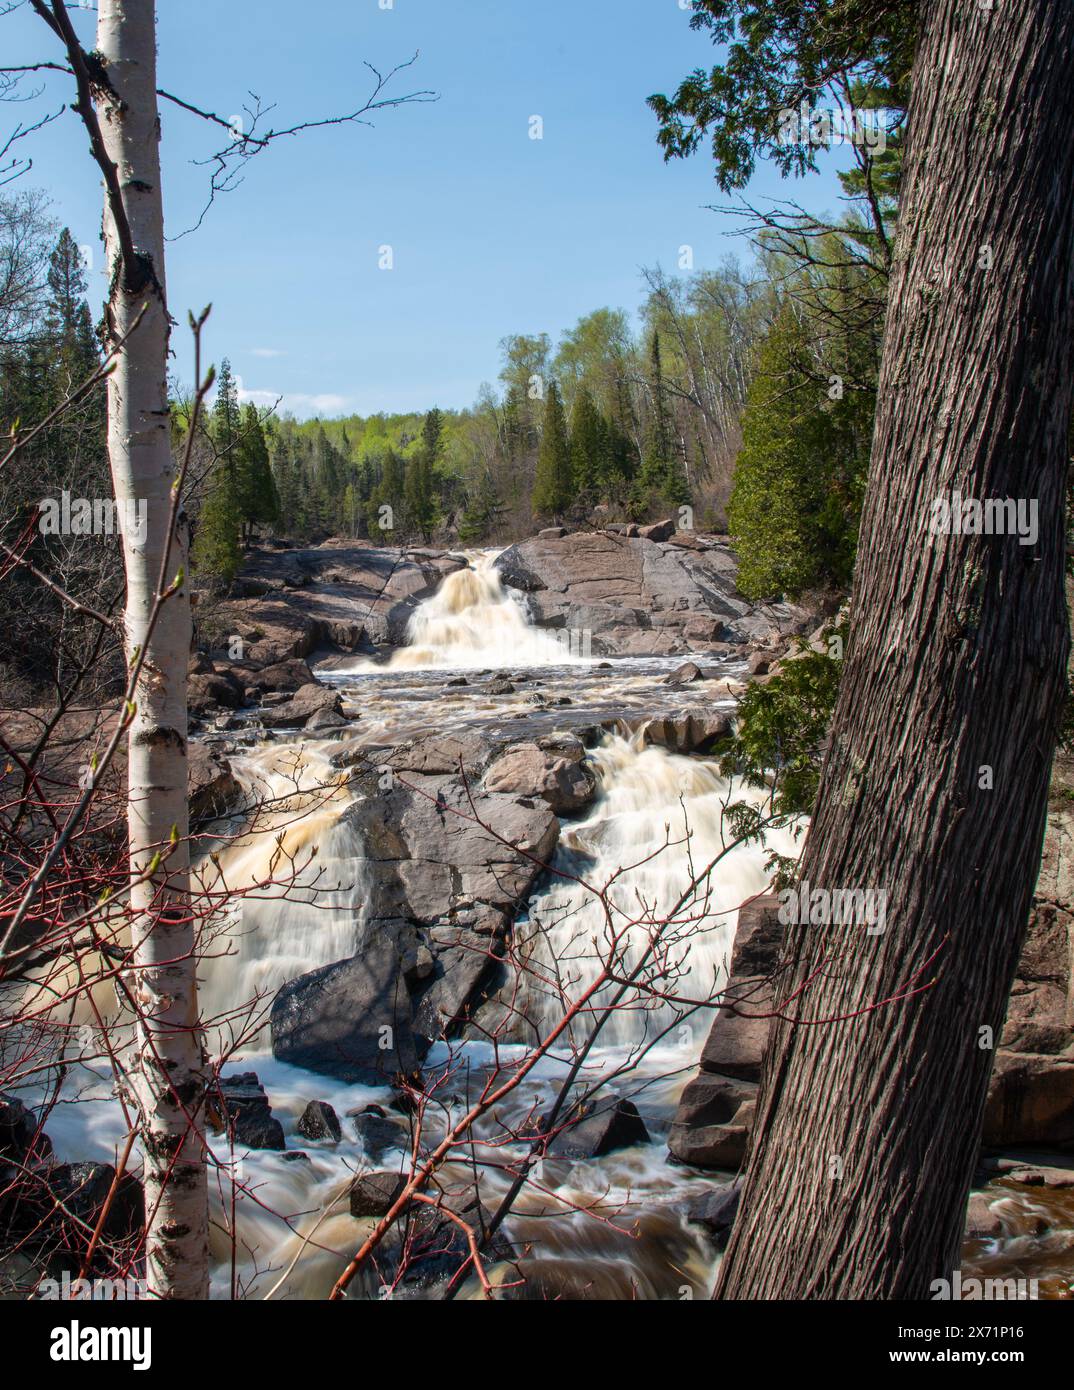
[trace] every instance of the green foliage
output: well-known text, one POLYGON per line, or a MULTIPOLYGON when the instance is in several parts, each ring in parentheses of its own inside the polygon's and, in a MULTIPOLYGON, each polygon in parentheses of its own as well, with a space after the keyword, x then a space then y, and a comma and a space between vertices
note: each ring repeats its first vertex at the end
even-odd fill
POLYGON ((488 540, 495 532, 502 518, 504 506, 491 474, 486 472, 468 501, 459 528, 459 539, 464 544, 469 545, 488 540))
POLYGON ((696 69, 680 84, 673 97, 653 95, 648 103, 659 121, 658 140, 666 159, 687 157, 709 137, 718 185, 724 192, 747 185, 759 158, 771 159, 785 176, 815 171, 815 146, 780 141, 780 113, 826 92, 840 92, 848 86, 858 108, 905 110, 917 31, 917 7, 912 0, 715 0, 694 0, 691 27, 710 33, 713 44, 722 46, 722 60, 707 71, 696 69))
POLYGON ((564 514, 574 497, 570 442, 565 414, 557 383, 549 383, 544 413, 544 421, 532 497, 533 510, 536 514, 557 518, 564 514))
POLYGON ((747 396, 742 425, 742 447, 737 460, 729 509, 730 528, 741 560, 737 586, 749 597, 793 596, 811 587, 847 584, 852 570, 863 490, 868 468, 874 398, 870 392, 845 392, 834 401, 814 360, 813 340, 809 326, 787 302, 762 345, 757 374, 747 396))
POLYGON ((241 566, 240 521, 232 472, 225 464, 218 464, 212 473, 208 490, 199 515, 192 548, 192 561, 195 571, 202 577, 209 580, 212 587, 223 588, 231 583, 241 566))
POLYGON ((637 496, 647 504, 651 498, 657 505, 677 506, 690 501, 690 492, 676 448, 665 386, 659 333, 655 332, 652 339, 650 361, 651 408, 644 452, 637 482, 637 496))
POLYGON ((751 683, 737 706, 735 732, 721 749, 721 768, 725 775, 739 776, 753 787, 771 790, 772 807, 779 816, 811 812, 816 798, 823 750, 837 695, 847 630, 845 622, 825 632, 826 650, 818 653, 799 641, 800 654, 783 661, 780 671, 765 684, 751 683))
POLYGON ((439 409, 435 408, 427 414, 423 425, 421 445, 407 464, 405 484, 406 519, 409 528, 417 532, 424 542, 428 542, 437 519, 437 510, 433 490, 433 481, 442 448, 443 416, 439 409))
POLYGON ((280 521, 280 500, 272 472, 268 448, 260 416, 253 404, 247 404, 241 411, 239 434, 235 448, 236 460, 235 472, 236 502, 241 526, 249 535, 256 526, 273 527, 280 521))
POLYGON ((578 391, 572 416, 570 445, 573 486, 574 492, 594 501, 603 495, 611 470, 611 435, 608 423, 598 409, 587 386, 583 385, 578 391))

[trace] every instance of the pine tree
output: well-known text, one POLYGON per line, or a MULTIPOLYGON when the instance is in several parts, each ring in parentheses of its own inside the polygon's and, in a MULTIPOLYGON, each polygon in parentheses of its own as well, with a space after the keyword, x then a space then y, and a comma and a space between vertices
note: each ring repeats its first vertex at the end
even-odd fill
POLYGON ((505 509, 491 473, 487 469, 481 476, 478 486, 470 496, 458 529, 459 539, 465 544, 473 544, 487 539, 497 526, 505 509))
POLYGON ((280 501, 270 466, 269 453, 260 418, 255 406, 248 404, 241 411, 239 439, 236 448, 236 503, 244 539, 248 544, 255 526, 274 526, 280 519, 280 501))
POLYGON ((425 542, 429 541, 438 515, 434 497, 434 476, 442 446, 443 426, 442 412, 434 407, 426 416, 423 424, 421 444, 407 465, 405 489, 407 524, 418 533, 425 542))
POLYGON ((573 487, 577 496, 584 498, 591 504, 605 496, 611 464, 610 451, 611 441, 608 423, 598 409, 588 388, 583 385, 579 390, 572 415, 571 430, 571 458, 573 487))
POLYGON ((100 359, 94 338, 91 314, 87 300, 88 288, 81 252, 69 229, 64 228, 51 255, 47 277, 49 293, 48 323, 49 335, 59 347, 64 364, 74 381, 82 381, 95 370, 100 359))
POLYGON ((548 387, 543 426, 532 497, 532 506, 536 514, 559 518, 570 505, 574 495, 571 461, 571 448, 566 419, 557 384, 553 380, 548 387))
POLYGON ((369 509, 369 531, 372 538, 388 541, 401 525, 403 519, 405 503, 405 476, 403 462, 390 444, 386 449, 380 471, 380 480, 371 497, 369 509))
POLYGON ((217 394, 210 421, 209 433, 216 452, 216 459, 207 481, 206 493, 198 520, 192 555, 195 569, 218 584, 226 586, 233 580, 241 565, 241 529, 242 519, 240 507, 238 453, 241 441, 241 420, 237 398, 237 390, 228 359, 224 359, 217 379, 217 394))
POLYGON ((850 393, 840 401, 830 401, 818 380, 801 367, 810 358, 812 335, 810 327, 788 303, 781 311, 762 345, 756 377, 748 393, 742 428, 743 442, 736 464, 728 516, 741 560, 737 584, 748 597, 790 596, 825 582, 845 583, 850 576, 869 450, 872 403, 871 393, 850 393))
POLYGON ((667 396, 663 373, 659 332, 654 332, 651 351, 651 370, 650 383, 652 400, 637 491, 639 503, 644 506, 656 501, 662 504, 680 504, 689 500, 690 495, 681 458, 676 457, 671 416, 667 403, 667 396))

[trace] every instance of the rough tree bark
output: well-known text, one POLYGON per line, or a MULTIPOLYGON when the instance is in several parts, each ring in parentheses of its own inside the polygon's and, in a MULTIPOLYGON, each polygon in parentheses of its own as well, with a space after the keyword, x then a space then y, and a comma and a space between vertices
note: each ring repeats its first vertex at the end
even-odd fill
POLYGON ((955 1268, 992 1060, 989 1039, 999 1036, 1040 858, 1049 775, 1064 687, 1069 635, 1063 590, 1074 199, 1074 6, 1052 0, 998 1, 993 11, 963 0, 926 2, 913 77, 909 148, 846 664, 815 813, 799 873, 812 889, 873 888, 887 891, 887 931, 868 937, 862 927, 788 927, 786 1015, 775 1027, 766 1064, 743 1201, 716 1292, 722 1298, 914 1298, 955 1268), (1039 538, 1030 546, 1011 535, 928 534, 933 500, 958 490, 964 498, 1021 498, 1038 504, 1039 538))
POLYGON ((131 334, 109 383, 109 452, 116 499, 124 515, 128 499, 146 506, 146 537, 124 534, 123 549, 127 583, 125 629, 128 662, 145 652, 129 740, 129 835, 132 878, 134 965, 130 983, 141 1013, 130 1078, 141 1116, 147 1212, 147 1284, 156 1297, 194 1299, 208 1295, 207 1184, 200 1112, 205 1080, 197 1004, 193 930, 189 912, 186 683, 191 634, 190 598, 182 585, 165 600, 150 632, 160 584, 167 588, 187 565, 187 521, 180 510, 173 521, 173 484, 177 476, 170 443, 167 374, 169 322, 165 291, 163 220, 156 85, 155 5, 152 0, 99 0, 97 71, 90 74, 106 157, 116 166, 123 216, 107 196, 104 221, 107 258, 112 276, 106 328, 116 342, 131 334), (152 877, 141 882, 158 851, 166 857, 152 877))

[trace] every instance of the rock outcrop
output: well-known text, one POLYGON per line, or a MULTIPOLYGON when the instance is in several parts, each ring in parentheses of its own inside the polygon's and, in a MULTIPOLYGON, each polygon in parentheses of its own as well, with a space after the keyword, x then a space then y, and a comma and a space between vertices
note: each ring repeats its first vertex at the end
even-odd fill
POLYGON ((735 1170, 742 1163, 752 1123, 770 1021, 760 1016, 771 1010, 772 979, 783 940, 773 898, 759 898, 741 908, 723 1006, 718 1012, 701 1056, 699 1071, 683 1091, 667 1143, 673 1157, 691 1166, 735 1170))
POLYGON ((258 550, 249 556, 236 586, 241 596, 214 607, 213 626, 228 640, 235 635, 242 640, 242 661, 256 669, 309 655, 319 646, 334 646, 348 652, 403 645, 409 618, 420 602, 434 594, 445 576, 466 565, 460 556, 435 551, 390 549, 354 541, 330 541, 319 547, 301 550, 258 550))
POLYGON ((754 605, 735 589, 736 560, 725 539, 689 536, 697 544, 687 547, 676 543, 669 522, 629 535, 607 531, 538 536, 509 548, 496 563, 505 584, 526 594, 531 617, 538 626, 590 633, 594 653, 614 655, 665 655, 718 649, 723 643, 774 643, 793 633, 803 632, 816 625, 816 612, 791 604, 754 605))
POLYGON ((984 1124, 984 1146, 994 1148, 1039 1144, 1074 1145, 1074 827, 1074 809, 1062 794, 1052 800, 1032 915, 995 1060, 984 1124))
MULTIPOLYGON (((336 764, 353 767, 352 779, 358 798, 342 816, 362 847, 358 864, 364 888, 363 940, 355 957, 300 977, 280 990, 272 1010, 273 1051, 280 1059, 351 1082, 386 1084, 418 1067, 431 1041, 461 1030, 488 990, 499 985, 504 937, 556 847, 560 824, 545 796, 511 794, 481 786, 481 777, 490 762, 496 767, 496 742, 484 735, 423 739, 383 753, 385 761, 372 769, 365 764, 366 750, 341 750, 336 764)), ((555 763, 554 749, 533 751, 555 763)))

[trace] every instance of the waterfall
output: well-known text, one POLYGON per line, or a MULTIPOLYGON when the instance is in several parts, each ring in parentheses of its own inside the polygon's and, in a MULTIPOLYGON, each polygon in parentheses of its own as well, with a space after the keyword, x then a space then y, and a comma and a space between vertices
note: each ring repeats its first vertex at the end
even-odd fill
POLYGON ((214 916, 204 945, 199 994, 203 1018, 210 1024, 230 1011, 262 1020, 281 985, 319 967, 351 956, 357 947, 366 879, 361 842, 340 815, 351 798, 342 778, 328 763, 330 745, 268 745, 236 766, 250 806, 257 807, 253 824, 222 844, 197 872, 209 894, 236 893, 214 916))
POLYGON ((424 601, 411 616, 407 630, 407 645, 392 656, 389 669, 473 670, 508 665, 530 668, 579 664, 583 658, 572 654, 567 645, 551 633, 532 626, 520 602, 503 585, 495 564, 499 551, 469 552, 468 567, 447 576, 434 596, 424 601))
MULTIPOLYGON (((709 874, 704 873, 732 839, 724 814, 727 803, 745 800, 758 805, 762 795, 722 778, 714 764, 643 746, 641 734, 630 740, 612 734, 590 755, 601 782, 601 794, 587 818, 564 829, 552 868, 581 878, 598 890, 610 884, 606 896, 611 908, 611 929, 599 896, 555 877, 531 900, 528 921, 518 927, 540 966, 571 982, 567 993, 576 998, 597 979, 611 931, 632 923, 625 955, 626 969, 636 962, 652 927, 672 915, 662 935, 680 974, 668 987, 693 998, 708 998, 724 985, 740 904, 767 888, 767 852, 798 853, 792 830, 768 831, 766 847, 739 845, 729 848, 709 874)), ((601 1034, 607 1044, 636 1044, 653 1038, 680 1016, 674 1005, 663 1003, 644 1010, 636 1007, 615 1014, 601 1034)), ((561 1018, 560 1002, 546 990, 537 995, 535 1013, 546 1027, 561 1018)), ((700 1028, 679 1040, 700 1046, 710 1020, 706 1011, 700 1028)))

